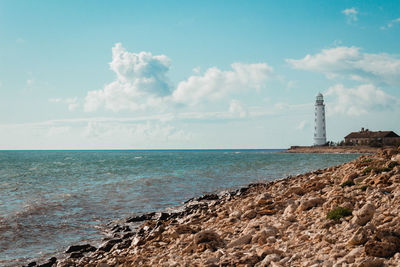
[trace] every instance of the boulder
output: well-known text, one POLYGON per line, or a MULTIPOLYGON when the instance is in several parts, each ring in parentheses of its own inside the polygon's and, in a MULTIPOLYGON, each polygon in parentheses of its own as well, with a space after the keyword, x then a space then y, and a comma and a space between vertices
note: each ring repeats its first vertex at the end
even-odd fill
POLYGON ((363 226, 369 222, 372 218, 375 212, 375 206, 371 203, 367 203, 359 210, 354 212, 354 216, 352 220, 353 223, 358 225, 363 226))
POLYGON ((249 244, 252 239, 253 235, 253 233, 249 233, 249 234, 244 235, 238 238, 231 242, 226 246, 229 248, 238 246, 242 246, 246 244, 249 244))
POLYGON ((321 204, 324 202, 324 199, 318 197, 314 197, 306 200, 301 201, 301 202, 298 208, 296 209, 299 211, 303 211, 308 210, 321 204))
POLYGON ((68 248, 65 252, 66 253, 81 252, 79 253, 92 252, 96 250, 96 248, 95 247, 89 244, 85 244, 81 245, 73 245, 68 248))

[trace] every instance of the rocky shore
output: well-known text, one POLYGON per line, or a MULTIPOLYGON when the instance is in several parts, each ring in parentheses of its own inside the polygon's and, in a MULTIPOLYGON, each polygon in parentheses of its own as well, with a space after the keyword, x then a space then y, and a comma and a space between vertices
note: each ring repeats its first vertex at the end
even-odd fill
POLYGON ((381 148, 366 146, 313 146, 293 146, 289 149, 281 152, 286 153, 377 153, 381 148))
POLYGON ((364 155, 351 162, 336 166, 266 183, 253 184, 232 192, 225 191, 218 194, 211 194, 187 201, 180 209, 169 212, 151 213, 130 217, 123 223, 110 225, 109 235, 98 248, 85 244, 70 247, 66 252, 66 258, 59 260, 53 258, 41 266, 95 266, 99 267, 118 266, 313 266, 355 266, 359 267, 400 266, 400 148, 381 150, 372 155, 364 155))

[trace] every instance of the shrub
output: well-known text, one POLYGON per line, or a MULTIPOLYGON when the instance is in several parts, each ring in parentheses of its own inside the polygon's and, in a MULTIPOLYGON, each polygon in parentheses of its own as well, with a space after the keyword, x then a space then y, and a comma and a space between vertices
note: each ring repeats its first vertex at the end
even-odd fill
POLYGON ((356 184, 351 180, 347 180, 349 181, 345 181, 345 182, 341 184, 342 189, 343 188, 347 186, 352 186, 356 184))
POLYGON ((372 166, 368 167, 363 170, 363 175, 365 175, 371 172, 373 168, 372 166))
POLYGON ((327 217, 327 219, 329 219, 337 221, 341 218, 346 217, 352 215, 352 210, 348 209, 349 208, 338 207, 328 212, 327 217))
POLYGON ((388 169, 392 170, 394 167, 399 165, 400 164, 395 161, 391 161, 388 165, 388 169))
POLYGON ((363 185, 365 186, 360 187, 361 192, 362 191, 366 191, 368 187, 368 185, 363 185))

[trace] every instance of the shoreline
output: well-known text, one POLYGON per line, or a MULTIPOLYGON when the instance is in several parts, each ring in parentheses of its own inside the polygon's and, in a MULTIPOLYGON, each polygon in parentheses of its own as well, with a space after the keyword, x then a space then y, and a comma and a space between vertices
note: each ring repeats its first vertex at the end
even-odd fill
MULTIPOLYGON (((282 153, 328 153, 347 154, 358 153, 362 154, 377 153, 377 152, 383 148, 365 146, 293 146, 286 150, 282 151, 282 153)), ((388 148, 384 148, 382 149, 388 149, 391 147, 386 147, 388 148)))
POLYGON ((186 201, 184 205, 170 212, 153 212, 127 218, 124 223, 111 224, 107 240, 97 248, 85 243, 79 246, 72 246, 68 249, 67 258, 58 260, 54 259, 47 261, 44 266, 123 266, 201 265, 210 266, 243 265, 248 264, 258 266, 330 266, 339 262, 364 266, 368 263, 392 266, 400 259, 400 235, 395 227, 400 226, 400 220, 396 215, 395 208, 400 209, 400 166, 390 162, 400 163, 400 150, 384 150, 372 155, 364 155, 353 161, 321 170, 317 170, 268 182, 251 184, 234 191, 223 191, 217 194, 208 194, 186 201), (352 215, 346 216, 336 221, 327 219, 327 213, 339 205, 352 211, 352 215), (360 225, 357 219, 364 218, 363 208, 372 206, 366 213, 372 213, 366 224, 360 225), (395 249, 390 251, 390 256, 381 257, 383 252, 377 248, 389 245, 395 249), (383 200, 395 203, 385 207, 383 200), (385 235, 390 235, 384 243, 376 240, 384 240, 385 235), (365 173, 367 168, 371 168, 370 173, 365 173), (397 237, 399 243, 392 243, 397 237), (379 195, 382 199, 374 201, 379 195), (347 181, 350 186, 343 186, 347 181), (383 166, 396 165, 391 168, 383 166))

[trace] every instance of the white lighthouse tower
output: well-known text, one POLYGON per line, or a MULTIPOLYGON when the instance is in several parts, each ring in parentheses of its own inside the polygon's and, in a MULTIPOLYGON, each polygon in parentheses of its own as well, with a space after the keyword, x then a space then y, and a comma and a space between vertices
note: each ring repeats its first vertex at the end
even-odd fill
POLYGON ((314 139, 314 146, 321 146, 326 144, 326 138, 325 111, 325 107, 324 103, 323 96, 320 92, 316 97, 315 110, 315 118, 314 139))

